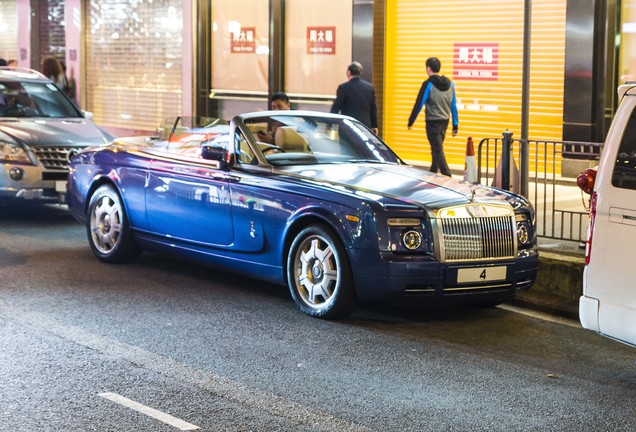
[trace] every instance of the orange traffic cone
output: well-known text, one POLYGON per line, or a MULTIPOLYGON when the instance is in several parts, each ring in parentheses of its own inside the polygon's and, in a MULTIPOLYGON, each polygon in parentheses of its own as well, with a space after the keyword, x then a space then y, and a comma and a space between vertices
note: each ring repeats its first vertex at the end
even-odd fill
POLYGON ((464 180, 473 183, 477 183, 477 166, 472 137, 468 137, 466 149, 465 169, 464 176, 464 180))

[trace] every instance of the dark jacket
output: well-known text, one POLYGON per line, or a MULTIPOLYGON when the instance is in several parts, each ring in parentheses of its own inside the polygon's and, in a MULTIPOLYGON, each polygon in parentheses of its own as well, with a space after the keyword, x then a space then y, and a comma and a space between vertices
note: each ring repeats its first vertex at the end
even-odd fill
POLYGON ((427 121, 448 120, 452 117, 453 130, 458 131, 458 114, 456 102, 456 97, 454 84, 446 77, 441 75, 431 75, 427 80, 423 82, 412 110, 408 123, 408 127, 412 126, 423 107, 426 106, 425 114, 427 121))
POLYGON ((352 77, 350 80, 338 86, 336 98, 331 108, 331 113, 339 113, 350 116, 358 120, 370 128, 376 128, 378 127, 375 91, 372 85, 358 77, 352 77))

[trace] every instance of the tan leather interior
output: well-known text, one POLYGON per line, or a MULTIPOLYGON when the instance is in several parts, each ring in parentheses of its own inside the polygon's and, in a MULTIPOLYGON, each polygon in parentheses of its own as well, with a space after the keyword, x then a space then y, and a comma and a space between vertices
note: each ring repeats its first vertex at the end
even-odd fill
POLYGON ((276 145, 282 148, 286 151, 297 152, 303 152, 308 153, 309 151, 306 139, 297 132, 293 127, 287 126, 281 126, 276 129, 274 140, 276 145))

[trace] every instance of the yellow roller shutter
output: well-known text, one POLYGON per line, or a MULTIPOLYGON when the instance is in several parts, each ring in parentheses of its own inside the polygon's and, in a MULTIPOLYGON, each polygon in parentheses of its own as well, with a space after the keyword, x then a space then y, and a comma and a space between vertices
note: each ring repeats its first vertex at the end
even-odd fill
MULTIPOLYGON (((484 137, 500 137, 503 131, 510 130, 516 139, 520 137, 524 2, 504 0, 448 0, 444 2, 428 0, 386 0, 386 43, 383 138, 406 160, 415 163, 430 163, 430 152, 424 129, 424 112, 421 112, 412 130, 407 130, 407 121, 422 82, 426 79, 425 59, 433 55, 442 61, 441 73, 454 80, 457 89, 460 134, 455 139, 448 134, 444 145, 450 166, 464 166, 467 136, 472 136, 476 143, 484 137)), ((529 139, 562 140, 563 95, 566 0, 532 0, 531 84, 529 139)))

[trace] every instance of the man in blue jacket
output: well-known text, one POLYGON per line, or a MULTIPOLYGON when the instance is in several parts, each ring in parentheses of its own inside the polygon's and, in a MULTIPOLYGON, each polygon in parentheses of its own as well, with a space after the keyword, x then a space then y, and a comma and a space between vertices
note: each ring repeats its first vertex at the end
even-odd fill
POLYGON ((338 86, 337 90, 336 99, 333 103, 331 109, 331 113, 339 113, 353 117, 371 129, 377 136, 378 132, 377 111, 375 91, 371 84, 360 77, 363 67, 361 63, 355 61, 349 65, 346 73, 348 81, 338 86))
POLYGON ((426 132, 431 148, 432 159, 431 172, 440 172, 444 175, 451 176, 451 172, 445 158, 443 144, 449 121, 452 115, 452 135, 456 136, 458 132, 458 116, 454 83, 444 76, 439 74, 441 63, 437 57, 431 57, 426 60, 426 70, 428 78, 422 85, 408 121, 408 130, 411 128, 421 110, 425 107, 426 132))

